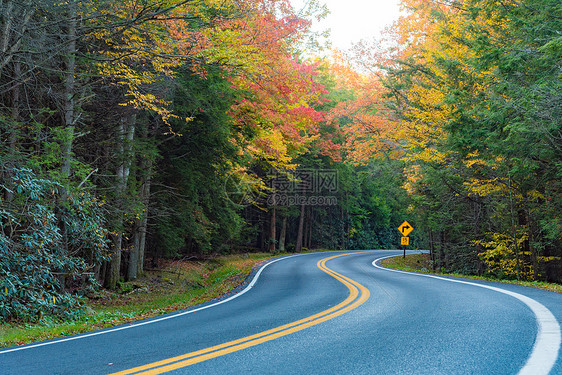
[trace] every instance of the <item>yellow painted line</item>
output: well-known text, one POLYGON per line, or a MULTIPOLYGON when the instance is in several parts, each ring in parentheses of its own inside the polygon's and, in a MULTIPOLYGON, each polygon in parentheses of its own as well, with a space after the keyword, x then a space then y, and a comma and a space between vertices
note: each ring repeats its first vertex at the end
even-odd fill
POLYGON ((146 375, 153 374, 159 374, 174 370, 250 347, 305 329, 344 314, 354 309, 363 303, 369 298, 370 294, 369 290, 360 284, 326 267, 325 263, 330 260, 339 257, 359 253, 347 253, 322 259, 316 264, 319 268, 347 286, 350 292, 347 298, 339 304, 331 308, 303 319, 249 336, 204 349, 137 367, 119 372, 114 373, 109 375, 117 375, 140 374, 146 375))

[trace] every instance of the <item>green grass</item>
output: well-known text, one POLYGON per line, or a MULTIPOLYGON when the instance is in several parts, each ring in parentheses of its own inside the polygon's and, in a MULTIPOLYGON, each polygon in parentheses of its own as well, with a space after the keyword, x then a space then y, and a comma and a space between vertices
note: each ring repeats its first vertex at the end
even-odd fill
POLYGON ((216 298, 230 291, 241 284, 256 264, 271 257, 269 253, 258 253, 224 256, 203 262, 169 261, 162 264, 158 271, 149 271, 140 279, 127 283, 122 283, 116 292, 101 291, 96 297, 86 301, 86 315, 78 321, 62 322, 45 319, 39 323, 31 324, 0 324, 0 348, 2 348, 92 331, 155 316, 185 308, 216 298))
POLYGON ((562 294, 562 284, 549 283, 537 281, 524 281, 500 279, 489 277, 468 275, 464 275, 456 273, 444 273, 432 272, 431 262, 428 254, 413 254, 411 255, 407 255, 405 259, 401 256, 386 259, 381 262, 383 266, 390 268, 413 272, 419 272, 450 276, 460 277, 469 279, 484 280, 519 285, 542 289, 562 294))

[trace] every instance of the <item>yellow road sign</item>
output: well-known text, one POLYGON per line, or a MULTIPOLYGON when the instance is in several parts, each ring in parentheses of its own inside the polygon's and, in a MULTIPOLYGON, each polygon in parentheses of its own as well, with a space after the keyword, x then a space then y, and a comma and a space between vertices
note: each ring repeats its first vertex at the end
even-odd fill
POLYGON ((401 224, 398 228, 398 229, 402 234, 404 236, 408 236, 414 228, 406 221, 405 222, 401 224))
POLYGON ((409 246, 409 237, 401 237, 401 245, 407 246, 408 244, 409 246))

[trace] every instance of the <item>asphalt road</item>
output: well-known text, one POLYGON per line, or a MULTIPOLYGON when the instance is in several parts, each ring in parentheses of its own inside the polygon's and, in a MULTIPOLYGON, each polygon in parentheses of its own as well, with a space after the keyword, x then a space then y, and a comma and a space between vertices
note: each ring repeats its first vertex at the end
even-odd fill
POLYGON ((0 375, 49 374, 177 374, 502 374, 562 374, 562 359, 560 355, 560 328, 558 322, 562 322, 562 295, 536 289, 511 285, 468 280, 462 283, 453 278, 437 278, 376 268, 374 259, 401 253, 394 251, 373 251, 369 252, 338 252, 307 254, 278 259, 260 270, 250 287, 231 299, 199 306, 186 311, 112 329, 0 351, 0 375))

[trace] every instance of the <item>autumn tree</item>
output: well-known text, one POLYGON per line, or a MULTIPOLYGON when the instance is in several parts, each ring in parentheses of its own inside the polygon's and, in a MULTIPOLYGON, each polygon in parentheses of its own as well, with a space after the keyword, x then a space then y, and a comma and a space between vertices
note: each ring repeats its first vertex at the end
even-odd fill
POLYGON ((399 129, 403 129, 403 146, 406 151, 404 159, 412 164, 411 192, 430 207, 443 201, 458 201, 443 212, 444 217, 455 218, 445 226, 437 220, 427 224, 439 233, 431 235, 432 239, 439 238, 440 246, 449 249, 442 262, 446 267, 481 271, 479 257, 488 271, 499 276, 536 279, 553 277, 559 257, 551 249, 554 238, 546 235, 549 225, 542 218, 549 210, 549 199, 544 194, 557 172, 547 166, 546 159, 556 158, 552 143, 543 143, 543 136, 553 140, 552 102, 559 81, 552 68, 553 48, 558 37, 553 32, 557 24, 554 2, 517 4, 513 2, 502 4, 490 1, 463 1, 447 3, 406 1, 404 6, 411 11, 395 27, 399 49, 393 52, 394 63, 387 67, 386 84, 393 94, 399 129), (539 9, 553 9, 548 13, 542 13, 539 9), (469 257, 458 257, 464 251, 469 257), (528 107, 532 101, 537 107, 528 107))

